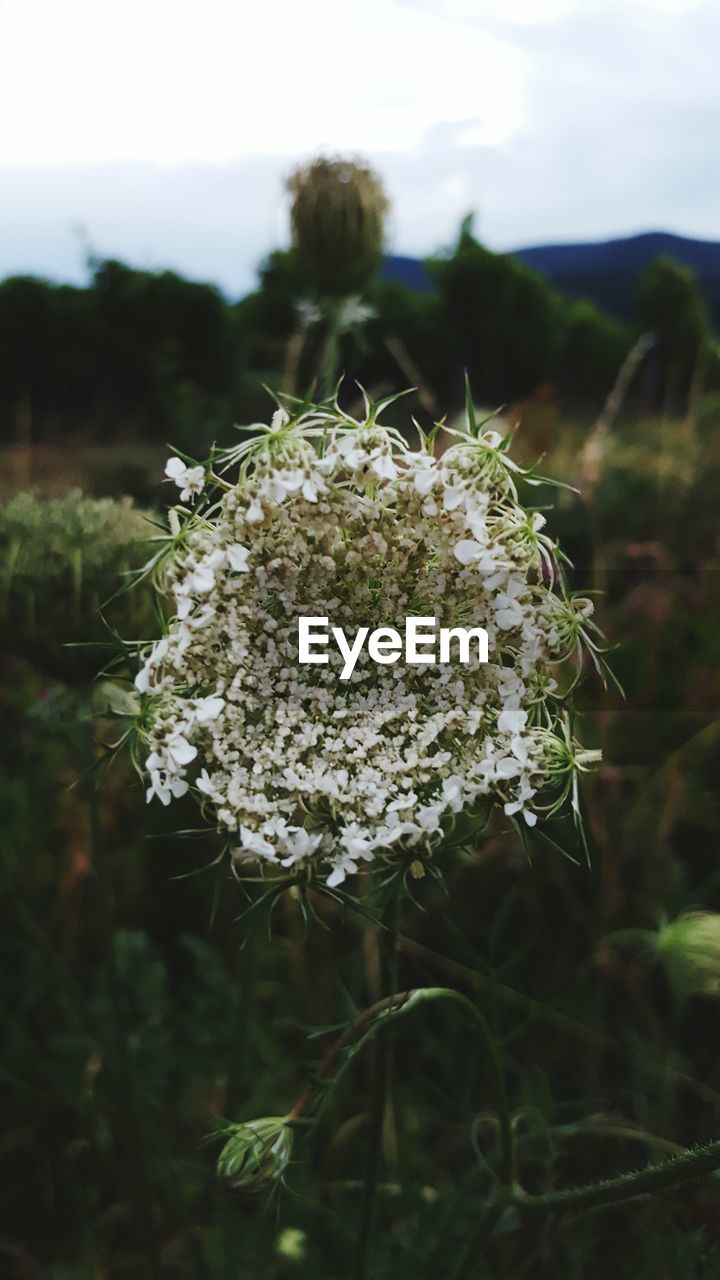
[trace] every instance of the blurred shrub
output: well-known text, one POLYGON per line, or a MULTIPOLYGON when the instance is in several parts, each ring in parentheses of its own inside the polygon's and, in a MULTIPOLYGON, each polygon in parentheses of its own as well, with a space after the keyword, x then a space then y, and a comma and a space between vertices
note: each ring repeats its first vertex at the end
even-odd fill
POLYGON ((618 536, 641 540, 658 539, 686 565, 714 551, 717 537, 717 486, 720 481, 720 433, 715 439, 708 432, 701 444, 690 426, 683 421, 646 420, 624 424, 612 433, 605 445, 602 474, 594 495, 595 520, 607 540, 618 536))
POLYGON ((151 633, 155 626, 150 589, 142 586, 115 596, 127 581, 126 575, 142 566, 148 555, 147 542, 152 530, 147 518, 129 499, 91 499, 74 490, 59 499, 44 499, 27 491, 16 495, 0 507, 0 650, 29 659, 48 674, 70 681, 92 678, 105 664, 106 655, 100 646, 111 641, 111 627, 129 641, 151 633), (81 643, 81 648, 64 647, 81 643))

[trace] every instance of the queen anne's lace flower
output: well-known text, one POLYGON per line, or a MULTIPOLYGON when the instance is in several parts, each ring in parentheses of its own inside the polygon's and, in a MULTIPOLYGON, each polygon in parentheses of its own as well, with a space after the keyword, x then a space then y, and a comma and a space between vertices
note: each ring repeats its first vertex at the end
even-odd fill
MULTIPOLYGON (((150 649, 137 676, 148 748, 149 797, 167 804, 191 787, 213 824, 228 833, 236 861, 302 874, 319 867, 331 888, 377 858, 422 860, 441 846, 461 814, 497 808, 532 825, 555 804, 576 764, 553 671, 583 635, 591 605, 566 595, 543 517, 519 505, 513 465, 497 432, 451 433, 451 446, 437 459, 424 436, 414 450, 397 431, 378 426, 374 408, 362 423, 322 406, 290 420, 283 410, 275 414, 271 428, 224 456, 227 470, 239 463, 239 480, 205 491, 204 503, 171 539, 159 583, 174 603, 167 634, 150 649), (348 682, 339 680, 341 660, 331 647, 328 665, 298 664, 298 617, 321 615, 353 636, 360 625, 403 627, 406 616, 435 616, 438 626, 484 627, 489 637, 489 663, 375 664, 364 648, 348 682)), ((173 469, 172 477, 187 490, 204 467, 173 469)))
POLYGON ((166 464, 165 471, 166 478, 173 481, 181 491, 180 496, 182 502, 191 501, 202 492, 205 482, 205 472, 202 466, 188 468, 179 457, 171 457, 166 464))

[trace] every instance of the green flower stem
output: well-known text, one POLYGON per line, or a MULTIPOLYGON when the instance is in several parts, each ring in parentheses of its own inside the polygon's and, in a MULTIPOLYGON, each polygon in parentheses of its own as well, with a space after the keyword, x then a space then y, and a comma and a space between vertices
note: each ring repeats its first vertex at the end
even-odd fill
POLYGON ((325 309, 327 324, 327 330, 322 359, 321 378, 321 388, 323 396, 331 396, 334 392, 337 384, 340 353, 340 347, 341 329, 339 304, 329 298, 325 303, 325 309))
MULTIPOLYGON (((677 1187, 685 1182, 698 1181, 720 1168, 720 1141, 715 1141, 707 1146, 675 1156, 658 1164, 586 1185, 540 1194, 529 1194, 516 1182, 502 1190, 499 1200, 523 1210, 546 1212, 571 1212, 597 1209, 677 1187)), ((454 1275, 454 1280, 470 1280, 479 1266, 488 1233, 486 1213, 482 1213, 480 1224, 473 1234, 454 1275)), ((615 1136, 650 1137, 620 1129, 615 1136)))
POLYGON ((491 1230, 498 1220, 498 1206, 482 1206, 479 1215, 479 1221, 467 1247, 453 1275, 453 1280, 470 1280, 481 1257, 491 1230))
POLYGON ((707 1177, 720 1167, 720 1141, 715 1141, 705 1146, 692 1150, 641 1170, 624 1173, 616 1177, 577 1187, 535 1195, 529 1194, 516 1185, 511 1189, 510 1198, 518 1206, 532 1210, 557 1211, 599 1208, 676 1187, 685 1182, 697 1181, 707 1177))
POLYGON ((85 775, 91 850, 96 879, 99 915, 106 944, 108 981, 113 1026, 118 1088, 121 1092, 128 1145, 127 1169, 130 1183, 130 1195, 139 1239, 142 1243, 147 1265, 146 1272, 155 1280, 159 1280, 161 1272, 159 1247, 152 1215, 152 1199, 143 1138, 143 1126, 139 1110, 130 1051, 123 984, 116 953, 111 889, 105 848, 102 837, 99 799, 95 774, 96 753, 91 723, 84 726, 86 771, 85 775))
POLYGON ((416 957, 453 979, 483 993, 493 993, 510 1006, 531 1014, 559 1031, 583 1043, 591 1050, 633 1060, 650 1073, 690 1089, 716 1112, 720 1112, 720 1094, 709 1085, 668 1062, 667 1058, 653 1057, 632 1045, 617 1041, 595 1027, 580 1022, 515 989, 497 981, 400 933, 397 939, 398 951, 416 957))
MULTIPOLYGON (((373 1045, 371 1078, 372 1082, 367 1156, 355 1261, 355 1280, 365 1280, 376 1200, 383 1143, 383 1133, 389 1100, 392 1063, 391 1035, 386 1035, 373 1045)), ((395 890, 390 895, 383 912, 384 929, 377 927, 367 934, 367 940, 373 952, 372 964, 380 991, 386 989, 392 997, 397 989, 397 950, 396 943, 398 898, 395 890)))
MULTIPOLYGON (((359 1015, 330 1049, 315 1075, 318 1083, 326 1080, 346 1049, 353 1049, 335 1076, 335 1084, 351 1059, 367 1040, 391 1020, 410 1012, 421 1004, 438 999, 449 999, 461 1004, 474 1020, 488 1050, 500 1126, 501 1156, 500 1176, 506 1201, 524 1209, 546 1211, 569 1211, 599 1208, 668 1189, 707 1177, 720 1168, 720 1140, 637 1171, 578 1187, 534 1195, 528 1193, 515 1182, 513 1134, 500 1056, 484 1017, 470 998, 449 988, 429 987, 411 990, 381 1001, 359 1015)), ((598 1031, 552 1011, 509 988, 501 988, 513 1002, 526 1007, 532 1007, 560 1028, 616 1052, 632 1052, 598 1031)), ((402 935, 397 935, 398 949, 434 962, 460 979, 468 981, 484 990, 491 986, 490 980, 402 935)), ((487 1236, 484 1223, 480 1238, 474 1238, 460 1265, 456 1280, 469 1280, 477 1259, 477 1248, 487 1236)), ((299 1118, 314 1098, 315 1088, 310 1087, 291 1111, 291 1118, 299 1118)), ((675 1079, 693 1085, 699 1093, 705 1092, 699 1082, 674 1069, 668 1073, 675 1079)), ((716 1092, 708 1090, 709 1101, 718 1103, 716 1092)))
POLYGON ((337 1084, 349 1064, 370 1038, 400 1018, 431 1002, 442 1000, 451 1001, 460 1006, 473 1021, 487 1052, 499 1122, 500 1150, 500 1180, 510 1193, 513 1187, 513 1171, 514 1167, 512 1126, 500 1056, 491 1032, 483 1016, 470 998, 449 988, 429 987, 409 990, 385 998, 364 1011, 354 1020, 330 1048, 315 1073, 314 1081, 296 1102, 288 1117, 291 1122, 299 1120, 315 1100, 322 1086, 326 1086, 316 1107, 315 1117, 330 1089, 337 1084), (332 1077, 333 1071, 339 1063, 339 1068, 332 1077))
POLYGON ((243 1091, 246 1087, 250 1069, 248 1046, 248 1035, 251 1024, 257 972, 257 938, 255 933, 251 932, 245 947, 238 955, 236 965, 236 978, 235 1003, 225 1098, 222 1114, 228 1120, 235 1121, 243 1091))
POLYGON ((591 1117, 586 1120, 563 1126, 555 1126, 552 1132, 557 1136, 567 1136, 572 1138, 582 1135, 587 1135, 604 1139, 614 1139, 619 1141, 641 1143, 666 1155, 676 1156, 684 1153, 685 1149, 681 1145, 632 1125, 612 1122, 608 1123, 603 1120, 591 1117))
MULTIPOLYGON (((667 1057, 652 1056, 633 1045, 615 1040, 597 1028, 580 1022, 540 1001, 441 953, 399 932, 396 941, 398 952, 415 957, 449 978, 481 993, 494 995, 510 1006, 531 1015, 553 1027, 561 1033, 579 1041, 594 1051, 632 1060, 649 1073, 690 1090, 716 1113, 720 1115, 720 1094, 708 1084, 669 1062, 667 1057)), ((351 905, 349 913, 366 924, 366 915, 351 905)), ((314 898, 314 905, 320 906, 318 899, 314 898)))

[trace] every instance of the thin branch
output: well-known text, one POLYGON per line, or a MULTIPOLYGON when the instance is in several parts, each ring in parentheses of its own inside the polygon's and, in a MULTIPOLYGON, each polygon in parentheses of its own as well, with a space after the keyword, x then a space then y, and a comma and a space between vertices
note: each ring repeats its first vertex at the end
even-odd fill
POLYGON ((311 1106, 323 1085, 336 1085, 343 1072, 342 1064, 333 1078, 332 1074, 347 1049, 354 1050, 346 1059, 345 1066, 372 1036, 399 1017, 413 1011, 422 1005, 437 1000, 448 1000, 460 1005, 473 1020, 487 1052, 499 1124, 500 1146, 500 1180, 508 1189, 512 1187, 514 1163, 512 1122, 499 1052, 489 1028, 481 1012, 469 997, 450 988, 429 987, 413 989, 387 997, 360 1013, 330 1047, 315 1072, 313 1081, 298 1099, 288 1115, 288 1122, 298 1121, 311 1106))

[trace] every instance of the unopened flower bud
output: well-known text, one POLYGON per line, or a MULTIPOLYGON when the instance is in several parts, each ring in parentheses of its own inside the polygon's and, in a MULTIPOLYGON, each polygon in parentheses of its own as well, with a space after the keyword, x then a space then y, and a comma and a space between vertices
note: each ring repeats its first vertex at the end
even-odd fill
POLYGON ((680 997, 695 995, 720 996, 720 914, 697 910, 686 912, 660 930, 656 944, 656 956, 664 964, 674 991, 680 997))
POLYGON ((217 1160, 217 1174, 221 1183, 230 1191, 259 1192, 271 1186, 282 1177, 289 1163, 292 1151, 293 1135, 286 1118, 273 1116, 231 1125, 227 1130, 229 1136, 217 1160))

